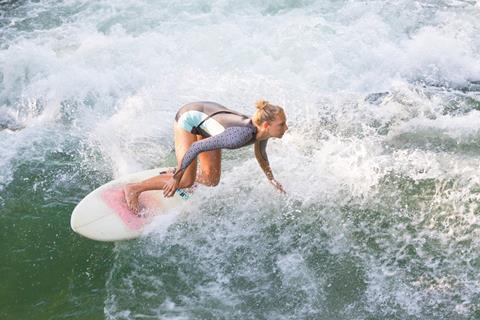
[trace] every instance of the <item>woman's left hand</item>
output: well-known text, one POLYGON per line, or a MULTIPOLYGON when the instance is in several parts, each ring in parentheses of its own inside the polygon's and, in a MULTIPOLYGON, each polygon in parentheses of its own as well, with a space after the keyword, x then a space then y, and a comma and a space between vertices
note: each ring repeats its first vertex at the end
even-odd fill
POLYGON ((286 194, 286 192, 283 187, 277 180, 273 179, 269 180, 272 185, 279 191, 284 194, 286 194))

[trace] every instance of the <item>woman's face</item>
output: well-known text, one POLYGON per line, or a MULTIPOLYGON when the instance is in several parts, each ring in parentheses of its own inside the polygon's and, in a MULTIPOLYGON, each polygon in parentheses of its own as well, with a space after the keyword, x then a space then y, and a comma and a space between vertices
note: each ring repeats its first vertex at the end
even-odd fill
POLYGON ((282 138, 284 134, 288 129, 288 127, 286 123, 286 118, 284 114, 278 114, 275 119, 275 120, 270 123, 268 127, 268 131, 271 137, 282 138))

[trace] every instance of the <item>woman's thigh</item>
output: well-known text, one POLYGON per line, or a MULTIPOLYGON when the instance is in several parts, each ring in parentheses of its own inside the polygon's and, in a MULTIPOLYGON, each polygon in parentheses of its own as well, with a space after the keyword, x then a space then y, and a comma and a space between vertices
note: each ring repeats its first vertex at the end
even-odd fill
MULTIPOLYGON (((216 150, 208 151, 200 153, 198 157, 200 164, 201 181, 198 182, 208 185, 216 185, 220 182, 221 168, 221 149, 216 150)), ((204 138, 201 136, 197 136, 198 141, 204 138)))
MULTIPOLYGON (((175 152, 178 165, 176 167, 180 167, 182 159, 187 151, 194 142, 197 141, 197 136, 189 132, 182 128, 175 122, 174 125, 175 152)), ((187 168, 184 173, 180 182, 180 185, 184 185, 189 186, 193 184, 195 180, 197 165, 195 159, 187 168)))

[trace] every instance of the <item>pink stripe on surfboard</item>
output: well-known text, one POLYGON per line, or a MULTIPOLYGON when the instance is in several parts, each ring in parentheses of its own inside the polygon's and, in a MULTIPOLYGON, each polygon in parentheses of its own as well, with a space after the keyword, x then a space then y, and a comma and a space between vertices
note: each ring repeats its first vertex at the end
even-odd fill
MULTIPOLYGON (((118 187, 118 186, 106 190, 102 192, 101 197, 105 202, 121 219, 130 229, 134 230, 138 230, 151 221, 151 215, 147 214, 141 217, 133 213, 128 207, 125 198, 123 188, 122 186, 118 187)), ((148 205, 148 198, 142 196, 139 200, 142 208, 151 207, 152 204, 148 205)), ((149 210, 141 210, 144 211, 151 211, 149 210)))

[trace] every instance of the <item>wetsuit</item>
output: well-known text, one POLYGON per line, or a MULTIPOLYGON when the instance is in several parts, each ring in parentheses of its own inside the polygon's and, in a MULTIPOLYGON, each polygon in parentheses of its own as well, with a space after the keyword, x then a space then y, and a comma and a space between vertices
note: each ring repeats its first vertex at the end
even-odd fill
MULTIPOLYGON (((231 110, 219 104, 212 102, 197 102, 183 106, 177 113, 175 119, 179 127, 187 131, 197 135, 201 135, 204 139, 193 143, 184 155, 179 169, 183 172, 199 153, 209 151, 220 149, 235 149, 255 143, 257 131, 250 118, 244 115, 231 110)), ((265 151, 267 140, 263 140, 259 142, 260 144, 260 151, 264 160, 268 163, 268 159, 265 151)))

